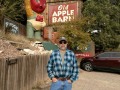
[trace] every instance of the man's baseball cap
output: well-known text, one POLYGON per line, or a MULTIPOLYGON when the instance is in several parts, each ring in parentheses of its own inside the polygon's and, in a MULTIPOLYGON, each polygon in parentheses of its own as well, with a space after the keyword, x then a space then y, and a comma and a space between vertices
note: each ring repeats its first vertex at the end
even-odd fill
POLYGON ((62 41, 66 41, 67 43, 67 39, 64 37, 60 37, 59 42, 62 41))

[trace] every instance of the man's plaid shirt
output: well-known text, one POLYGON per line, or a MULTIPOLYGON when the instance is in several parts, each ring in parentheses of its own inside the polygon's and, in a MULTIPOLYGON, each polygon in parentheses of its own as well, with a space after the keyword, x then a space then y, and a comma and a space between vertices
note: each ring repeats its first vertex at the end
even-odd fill
POLYGON ((78 71, 79 73, 78 68, 77 61, 75 56, 73 52, 72 51, 67 49, 65 54, 64 57, 64 62, 62 65, 62 59, 60 53, 60 51, 58 50, 54 50, 50 56, 50 58, 48 62, 47 69, 48 75, 50 78, 57 77, 65 77, 63 78, 69 77, 71 81, 73 81, 77 80, 78 76, 78 71))

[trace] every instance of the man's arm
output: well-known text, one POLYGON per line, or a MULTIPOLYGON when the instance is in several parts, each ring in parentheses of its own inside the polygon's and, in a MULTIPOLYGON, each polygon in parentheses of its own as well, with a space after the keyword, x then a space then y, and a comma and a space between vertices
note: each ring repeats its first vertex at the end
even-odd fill
POLYGON ((79 71, 76 58, 74 54, 73 59, 73 71, 72 75, 70 79, 72 82, 78 79, 78 75, 79 71))
POLYGON ((51 54, 50 57, 49 62, 48 60, 47 70, 49 78, 53 79, 52 78, 54 77, 53 70, 53 54, 51 54))

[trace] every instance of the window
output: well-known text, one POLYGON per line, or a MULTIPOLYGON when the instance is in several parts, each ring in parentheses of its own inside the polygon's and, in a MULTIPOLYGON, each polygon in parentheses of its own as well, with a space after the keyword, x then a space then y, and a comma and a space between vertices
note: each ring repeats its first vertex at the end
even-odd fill
POLYGON ((113 52, 112 54, 111 52, 111 57, 119 57, 120 59, 120 52, 113 52))
POLYGON ((105 53, 107 52, 100 54, 97 56, 100 58, 104 58, 111 57, 111 54, 109 53, 105 53))

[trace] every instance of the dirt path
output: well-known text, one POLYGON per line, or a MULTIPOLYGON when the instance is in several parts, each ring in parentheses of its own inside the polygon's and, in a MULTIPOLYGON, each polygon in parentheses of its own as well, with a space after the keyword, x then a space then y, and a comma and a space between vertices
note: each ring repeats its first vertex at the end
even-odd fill
POLYGON ((75 82, 73 84, 73 90, 120 90, 120 74, 116 73, 101 72, 97 72, 95 71, 91 72, 87 72, 82 70, 80 70, 79 79, 75 82))

